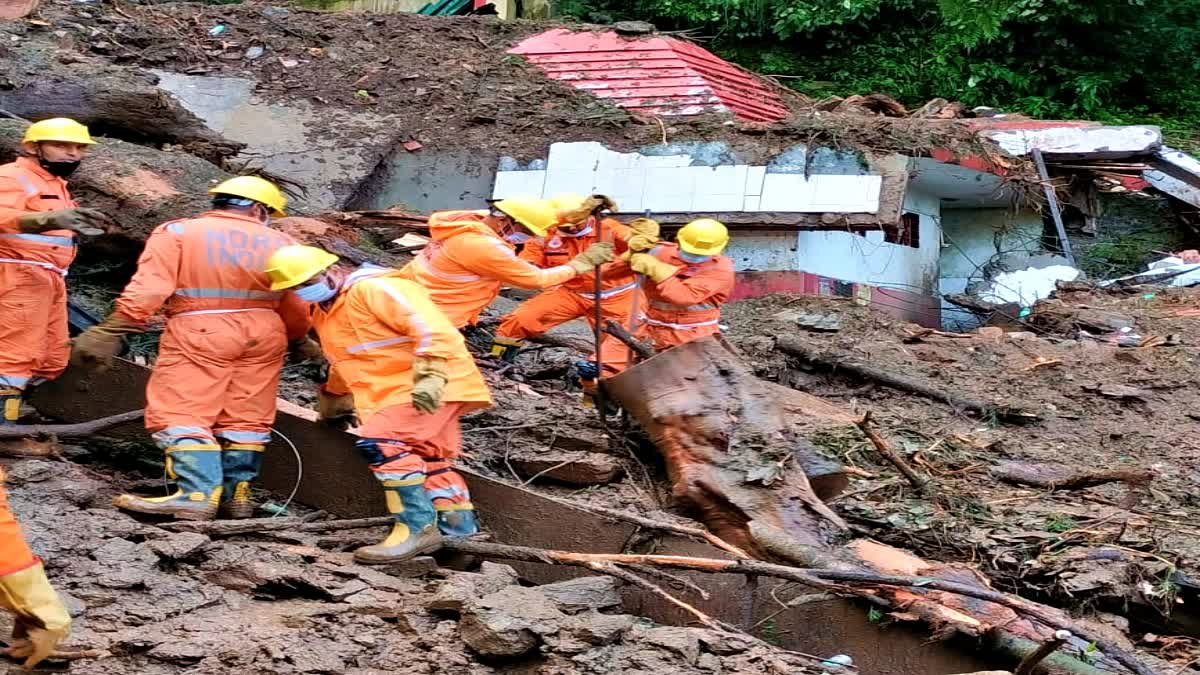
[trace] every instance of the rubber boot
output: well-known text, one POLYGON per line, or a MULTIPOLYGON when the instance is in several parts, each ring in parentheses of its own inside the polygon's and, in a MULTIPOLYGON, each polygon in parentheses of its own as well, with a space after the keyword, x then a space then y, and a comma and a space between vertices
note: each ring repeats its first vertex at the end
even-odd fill
POLYGON ((225 443, 221 455, 224 481, 223 488, 227 501, 223 504, 227 517, 233 519, 243 519, 252 517, 256 507, 252 500, 250 485, 259 474, 264 446, 260 444, 238 443, 225 443))
POLYGON ((438 531, 434 507, 423 486, 424 476, 399 480, 384 480, 383 484, 389 512, 394 516, 396 521, 389 535, 379 544, 362 547, 354 551, 354 561, 365 564, 386 564, 406 561, 419 555, 431 553, 442 547, 442 536, 438 531))
POLYGON ((446 538, 464 538, 476 534, 480 531, 474 508, 469 505, 454 505, 458 508, 451 508, 447 509, 437 508, 437 522, 440 533, 446 538))
POLYGON ((495 356, 508 363, 514 363, 517 356, 521 349, 525 346, 525 342, 521 340, 499 336, 494 336, 490 352, 492 356, 495 356))
POLYGON ((168 476, 176 481, 177 490, 174 494, 164 497, 146 498, 130 494, 123 494, 114 498, 113 503, 119 509, 154 515, 169 515, 181 520, 210 520, 215 519, 223 490, 222 480, 222 454, 219 446, 214 443, 197 441, 189 443, 192 439, 184 439, 179 444, 166 448, 166 464, 168 476))
POLYGON ((0 389, 0 424, 9 425, 17 424, 21 414, 22 390, 11 388, 0 389))

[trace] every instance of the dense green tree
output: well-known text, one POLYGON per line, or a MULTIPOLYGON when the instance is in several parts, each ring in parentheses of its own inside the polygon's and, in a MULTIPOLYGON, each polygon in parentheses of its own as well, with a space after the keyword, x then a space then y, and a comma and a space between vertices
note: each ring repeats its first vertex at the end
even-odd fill
POLYGON ((884 92, 912 106, 938 96, 970 104, 994 106, 1045 118, 1085 118, 1117 123, 1151 122, 1163 125, 1177 142, 1195 146, 1200 118, 1200 0, 571 0, 618 18, 645 19, 669 29, 696 29, 716 52, 763 73, 788 76, 782 81, 811 96, 884 92))

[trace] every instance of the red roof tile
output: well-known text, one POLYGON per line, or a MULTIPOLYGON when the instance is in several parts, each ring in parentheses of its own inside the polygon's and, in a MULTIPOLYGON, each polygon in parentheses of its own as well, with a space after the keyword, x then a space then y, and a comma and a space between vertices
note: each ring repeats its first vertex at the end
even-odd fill
POLYGON ((575 32, 564 29, 555 29, 527 38, 508 52, 524 56, 551 77, 614 103, 638 115, 693 115, 715 112, 730 112, 740 119, 758 122, 774 121, 785 117, 790 113, 777 95, 752 74, 717 57, 701 47, 669 37, 624 38, 611 31, 575 32))

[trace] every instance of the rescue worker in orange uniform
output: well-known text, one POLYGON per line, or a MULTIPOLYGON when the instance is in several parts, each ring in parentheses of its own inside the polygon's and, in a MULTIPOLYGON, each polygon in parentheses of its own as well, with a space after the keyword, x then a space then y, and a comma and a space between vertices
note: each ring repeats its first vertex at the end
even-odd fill
POLYGON ((5 473, 0 467, 0 606, 14 613, 15 617, 11 645, 2 652, 10 657, 26 659, 24 669, 31 669, 51 654, 53 650, 68 634, 71 624, 70 614, 50 584, 41 561, 31 552, 9 507, 4 486, 5 473))
POLYGON ((720 307, 732 293, 736 281, 733 261, 721 254, 730 240, 727 229, 721 222, 711 219, 699 219, 686 224, 677 234, 676 243, 654 242, 658 237, 657 224, 644 226, 642 243, 631 241, 629 266, 643 276, 644 307, 636 335, 639 339, 648 340, 660 351, 720 332, 720 307))
MULTIPOLYGON (((584 316, 595 331, 595 303, 600 302, 602 322, 611 319, 623 325, 628 325, 636 284, 633 272, 625 265, 609 265, 577 276, 524 302, 502 321, 496 332, 491 353, 511 362, 525 344, 524 340, 571 320, 584 316), (595 276, 601 274, 601 290, 598 298, 595 289, 595 276)), ((552 268, 562 265, 601 240, 612 243, 616 254, 624 254, 631 230, 613 218, 602 218, 598 215, 601 210, 615 211, 617 206, 609 197, 595 194, 587 198, 576 195, 563 195, 550 200, 557 210, 557 224, 550 227, 544 238, 527 242, 518 257, 540 268, 552 268)), ((607 376, 620 372, 630 357, 627 347, 619 340, 604 333, 601 344, 601 357, 604 363, 603 374, 597 369, 595 354, 577 365, 586 388, 594 388, 595 378, 601 374, 607 376)))
POLYGON ((257 176, 231 178, 211 189, 213 210, 196 217, 160 225, 148 238, 136 271, 107 320, 76 337, 73 362, 109 365, 121 346, 122 336, 142 332, 150 318, 165 304, 168 319, 147 389, 145 425, 166 455, 167 470, 179 487, 173 495, 154 499, 122 494, 113 500, 116 507, 142 513, 171 515, 179 519, 204 520, 215 518, 220 504, 226 500, 231 518, 251 517, 250 483, 257 475, 275 417, 277 387, 288 346, 298 356, 311 356, 316 346, 308 340, 309 307, 297 297, 273 289, 264 270, 269 256, 280 248, 296 243, 288 236, 267 226, 271 215, 282 215, 287 199, 275 185, 257 176))
POLYGON ((526 197, 514 197, 493 202, 489 211, 451 211, 434 213, 428 218, 431 240, 412 261, 400 270, 402 277, 420 284, 457 329, 475 324, 482 310, 498 297, 502 283, 527 289, 545 289, 568 282, 613 259, 613 245, 609 242, 596 242, 558 266, 542 269, 516 255, 515 245, 529 243, 536 237, 543 237, 557 221, 557 212, 548 201, 526 197))
POLYGON ((274 290, 290 289, 303 300, 316 303, 312 321, 330 365, 330 378, 320 391, 319 412, 323 420, 337 420, 356 413, 360 424, 356 446, 383 487, 389 512, 396 518, 390 534, 380 543, 355 550, 354 559, 367 564, 397 562, 439 549, 444 536, 465 537, 479 531, 466 483, 450 464, 461 451, 460 416, 491 405, 491 395, 460 333, 433 302, 428 292, 395 270, 369 265, 354 268, 319 248, 291 245, 272 254, 266 269, 274 290))
POLYGON ((94 142, 85 126, 70 119, 58 118, 35 122, 26 129, 18 158, 14 162, 0 166, 0 423, 16 423, 23 393, 30 386, 56 377, 68 366, 69 344, 65 274, 74 257, 77 233, 98 234, 109 221, 99 210, 80 208, 71 197, 66 180, 80 164, 94 142))

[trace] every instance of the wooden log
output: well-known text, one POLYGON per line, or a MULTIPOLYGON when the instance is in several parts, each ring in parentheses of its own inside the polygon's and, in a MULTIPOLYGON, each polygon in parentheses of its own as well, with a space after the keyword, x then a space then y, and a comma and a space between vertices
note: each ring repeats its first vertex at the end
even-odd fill
POLYGON ((797 539, 800 546, 823 546, 822 521, 842 530, 847 525, 816 496, 794 456, 806 448, 789 424, 779 401, 718 337, 711 336, 662 352, 605 381, 606 390, 636 419, 665 458, 674 498, 719 538, 757 557, 764 557, 768 551, 754 539, 748 523, 760 520, 797 539))
POLYGON ((648 359, 654 356, 655 353, 652 347, 638 340, 616 321, 610 319, 605 322, 605 332, 617 338, 625 344, 637 354, 641 359, 648 359))
POLYGON ((1005 461, 993 467, 990 472, 992 476, 1007 483, 1030 486, 1050 490, 1062 489, 1073 490, 1088 488, 1113 482, 1124 482, 1137 485, 1143 485, 1150 482, 1155 475, 1151 469, 1078 469, 1054 464, 1005 461))
POLYGON ((1137 675, 1156 675, 1155 671, 1132 655, 1093 632, 1071 622, 1051 608, 1018 597, 974 585, 931 577, 901 575, 849 570, 829 570, 793 567, 746 559, 725 560, 693 557, 626 554, 593 554, 530 548, 456 539, 445 541, 444 548, 482 557, 578 566, 590 568, 595 563, 654 566, 712 573, 737 573, 783 579, 811 586, 826 587, 823 582, 832 582, 862 592, 866 589, 880 591, 890 588, 928 589, 959 595, 1001 605, 1046 626, 1055 631, 1067 631, 1082 639, 1095 644, 1099 651, 1137 675))
POLYGON ((140 409, 83 423, 56 425, 0 425, 0 439, 22 438, 29 437, 55 437, 60 439, 86 437, 112 427, 142 419, 144 411, 140 409))
POLYGON ((163 523, 157 526, 174 531, 195 532, 214 537, 221 537, 264 532, 281 531, 315 532, 384 526, 394 522, 392 515, 364 518, 308 522, 301 518, 289 517, 233 520, 195 521, 178 521, 163 523))
POLYGON ((782 336, 776 338, 776 346, 779 350, 796 357, 807 363, 833 371, 845 372, 861 378, 871 380, 892 388, 906 391, 945 403, 955 408, 1010 422, 1029 422, 1039 419, 1039 415, 1016 408, 990 404, 975 400, 956 392, 941 389, 915 379, 889 372, 877 367, 862 363, 840 355, 817 352, 795 338, 782 336))

